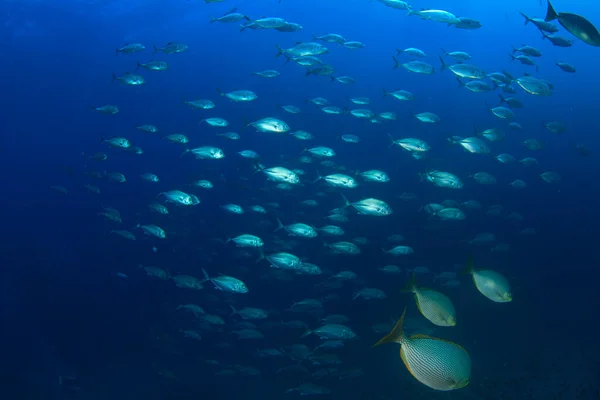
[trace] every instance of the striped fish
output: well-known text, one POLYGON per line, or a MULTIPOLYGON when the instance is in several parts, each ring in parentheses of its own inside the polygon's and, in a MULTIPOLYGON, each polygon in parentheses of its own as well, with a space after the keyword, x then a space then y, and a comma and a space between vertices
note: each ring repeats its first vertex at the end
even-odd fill
POLYGON ((418 308, 423 316, 435 325, 448 327, 456 325, 456 311, 450 299, 445 295, 437 291, 430 289, 421 287, 417 287, 414 273, 413 273, 407 285, 402 291, 413 293, 418 308))
POLYGON ((497 272, 486 269, 475 269, 474 261, 472 257, 471 257, 464 272, 472 275, 475 285, 479 292, 492 301, 502 303, 512 301, 512 296, 510 284, 504 276, 497 272))
POLYGON ((405 337, 403 327, 406 309, 390 333, 376 343, 373 347, 386 343, 400 343, 400 356, 406 367, 413 377, 423 384, 435 390, 444 391, 459 389, 469 384, 471 371, 471 360, 467 351, 460 346, 452 342, 420 334, 405 337))

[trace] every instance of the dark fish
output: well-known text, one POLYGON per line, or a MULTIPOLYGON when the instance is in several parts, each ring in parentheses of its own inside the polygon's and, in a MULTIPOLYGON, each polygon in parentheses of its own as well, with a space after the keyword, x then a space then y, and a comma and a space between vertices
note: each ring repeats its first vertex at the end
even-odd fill
POLYGON ((570 13, 557 13, 553 7, 550 1, 548 1, 548 6, 545 21, 551 21, 557 19, 560 24, 569 32, 586 43, 592 46, 600 46, 600 33, 594 25, 586 19, 578 15, 570 13))

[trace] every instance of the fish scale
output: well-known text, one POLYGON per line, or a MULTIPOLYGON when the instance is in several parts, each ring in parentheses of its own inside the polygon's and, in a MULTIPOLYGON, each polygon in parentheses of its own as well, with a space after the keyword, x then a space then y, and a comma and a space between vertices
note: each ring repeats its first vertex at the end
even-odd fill
POLYGON ((426 386, 439 391, 448 391, 462 388, 469 384, 471 371, 471 360, 467 351, 459 345, 449 341, 421 334, 416 334, 406 338, 404 331, 404 322, 406 314, 406 309, 389 334, 384 337, 373 346, 377 346, 386 343, 400 343, 400 356, 404 364, 413 377, 426 386))
POLYGON ((403 340, 401 344, 400 355, 409 372, 420 382, 436 390, 447 391, 461 388, 468 385, 471 368, 471 362, 467 352, 461 347, 451 342, 423 335, 415 335, 403 340))

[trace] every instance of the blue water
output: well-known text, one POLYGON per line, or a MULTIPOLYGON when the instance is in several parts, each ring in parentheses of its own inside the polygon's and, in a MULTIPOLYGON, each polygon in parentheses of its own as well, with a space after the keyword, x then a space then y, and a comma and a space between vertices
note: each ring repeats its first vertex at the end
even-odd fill
MULTIPOLYGON (((172 399, 299 396, 283 392, 308 381, 331 388, 329 397, 362 399, 439 398, 514 399, 518 398, 597 399, 600 370, 597 341, 599 204, 597 99, 599 52, 561 30, 558 34, 574 39, 573 48, 555 48, 518 14, 543 17, 547 8, 537 0, 499 2, 415 0, 412 8, 438 8, 481 21, 481 30, 458 30, 365 0, 256 0, 205 4, 200 1, 6 1, 0 4, 2 56, 0 67, 3 94, 0 145, 3 195, 0 199, 2 223, 0 278, 2 363, 9 369, 0 378, 7 399, 120 398, 172 399), (255 229, 276 252, 275 239, 303 241, 272 233, 277 215, 287 224, 301 220, 321 227, 329 210, 344 205, 336 192, 328 192, 315 210, 301 208, 298 203, 327 188, 309 184, 323 168, 296 162, 306 145, 325 145, 337 150, 336 162, 351 171, 378 168, 390 173, 391 183, 364 185, 345 194, 353 201, 370 196, 388 200, 395 214, 385 218, 350 215, 344 240, 363 235, 371 241, 357 257, 327 255, 320 240, 303 242, 292 252, 330 272, 354 270, 367 285, 382 288, 389 298, 372 302, 352 302, 353 285, 334 291, 341 298, 327 313, 346 313, 361 339, 341 351, 342 369, 361 368, 364 375, 346 380, 275 373, 294 362, 256 358, 255 349, 301 343, 314 347, 320 340, 277 328, 258 342, 240 342, 231 332, 236 319, 228 317, 228 303, 277 311, 269 321, 304 319, 314 328, 318 320, 284 311, 295 301, 321 295, 313 287, 328 277, 292 277, 291 281, 264 280, 268 263, 236 257, 235 249, 215 241, 255 229), (460 277, 461 286, 447 291, 460 315, 455 328, 436 328, 435 335, 464 345, 474 361, 470 386, 451 393, 434 392, 415 381, 404 368, 393 345, 369 349, 382 335, 371 332, 370 325, 398 317, 406 305, 414 318, 420 317, 410 296, 398 293, 407 278, 387 279, 376 269, 390 263, 406 268, 426 266, 436 273, 464 263, 471 252, 479 264, 503 272, 512 283, 514 302, 496 305, 479 294, 468 277, 460 277), (459 88, 449 70, 440 71, 439 49, 467 51, 485 72, 506 70, 516 77, 528 72, 555 84, 552 97, 535 97, 516 90, 525 107, 514 111, 524 131, 513 132, 487 110, 498 103, 497 93, 473 93, 459 88), (303 68, 275 57, 277 44, 285 48, 325 33, 338 33, 367 45, 355 51, 325 43, 332 51, 322 59, 358 82, 345 86, 320 76, 305 77, 303 68), (201 293, 185 291, 170 283, 148 278, 136 267, 141 263, 201 277, 200 268, 241 277, 251 291, 246 297, 218 293, 208 283, 201 293), (490 157, 468 154, 446 140, 452 135, 471 136, 474 128, 502 127, 507 139, 491 144, 492 152, 537 157, 540 166, 503 165, 490 157), (195 191, 202 203, 191 209, 171 208, 168 218, 147 212, 157 192, 179 188, 200 177, 212 180, 216 187, 210 192, 195 191), (484 211, 469 213, 466 220, 440 224, 418 209, 424 205, 448 199, 504 205, 503 218, 488 217, 484 211), (266 166, 284 165, 305 170, 304 186, 283 194, 234 152, 255 148, 266 166), (347 97, 370 96, 372 111, 396 111, 399 120, 375 124, 346 115, 328 117, 305 99, 322 96, 336 106, 354 108, 347 97), (133 129, 144 123, 153 123, 164 133, 185 132, 193 146, 214 145, 226 150, 225 160, 204 161, 181 155, 182 147, 133 129), (303 25, 301 32, 239 30, 239 25, 208 22, 233 8, 252 17, 275 16, 303 25), (221 331, 205 333, 201 342, 184 339, 178 330, 194 328, 190 318, 174 311, 177 305, 194 302, 227 320, 221 331), (306 143, 245 128, 245 122, 269 116, 283 118, 293 129, 311 131, 318 139, 306 143), (420 47, 437 71, 431 77, 393 68, 396 48, 420 47), (166 72, 140 71, 148 83, 138 88, 110 82, 112 72, 120 75, 153 58, 170 62, 166 72), (466 182, 462 191, 447 191, 421 181, 419 174, 431 169, 450 170, 466 182), (137 224, 158 223, 170 234, 166 242, 146 238, 136 229, 137 242, 109 235, 110 229, 130 229, 137 224), (416 160, 399 148, 389 148, 388 133, 395 138, 420 137, 433 147, 428 159, 416 160), (249 205, 278 201, 280 209, 263 216, 229 216, 218 207, 226 203, 249 205), (225 117, 243 138, 238 144, 219 137, 199 120, 212 116, 225 117), (401 233, 416 251, 409 258, 395 259, 381 254, 391 233, 401 233), (511 63, 508 52, 525 43, 543 51, 536 68, 511 63), (123 135, 145 150, 141 156, 106 148, 100 138, 123 135), (472 247, 467 242, 480 232, 492 232, 511 250, 491 253, 490 247, 472 247), (219 97, 216 90, 250 89, 258 94, 258 101, 240 105, 219 97), (188 44, 190 50, 180 54, 151 56, 151 47, 171 41, 188 44), (129 180, 123 184, 90 180, 85 171, 123 172, 129 180), (210 111, 190 110, 181 99, 211 98, 218 106, 210 111), (102 206, 117 207, 124 219, 120 228, 98 216, 102 206), (405 89, 415 93, 415 101, 401 103, 382 95, 382 90, 405 89), (260 369, 262 376, 218 375, 233 364, 260 369), (58 376, 78 376, 82 389, 74 395, 59 387, 58 376), (467 176, 485 170, 499 179, 493 187, 477 185, 467 176), (115 48, 137 41, 148 48, 140 54, 114 56, 115 48), (442 122, 431 127, 420 123, 410 115, 425 111, 437 112, 442 122), (90 105, 118 104, 120 113, 106 116, 90 111, 90 105), (542 125, 557 119, 569 128, 563 136, 549 133, 542 125), (519 142, 534 137, 546 144, 542 151, 530 152, 519 142), (561 182, 549 185, 537 176, 548 169, 560 173, 561 182), (270 81, 251 74, 264 69, 277 69, 282 75, 270 81), (161 182, 154 187, 138 178, 145 171, 159 174, 161 182), (344 144, 337 137, 344 132, 360 136, 361 145, 344 144), (554 61, 566 61, 578 67, 576 74, 565 74, 554 61), (296 104, 303 113, 287 115, 277 104, 296 104), (100 150, 110 157, 102 165, 87 158, 100 150), (518 177, 529 185, 519 192, 507 184, 518 177), (404 202, 396 197, 405 192, 416 193, 417 200, 404 202), (512 210, 525 216, 521 223, 505 219, 512 210), (593 154, 584 158, 573 145, 584 144, 593 154), (84 190, 84 183, 100 186, 100 196, 84 190), (55 184, 69 189, 67 196, 48 188, 55 184), (520 230, 534 227, 536 235, 523 237, 520 230), (221 349, 218 343, 231 343, 232 349, 221 349), (265 219, 273 226, 257 225, 265 219)), ((556 10, 574 12, 600 25, 600 9, 585 1, 555 1, 556 10)), ((422 284, 435 285, 430 276, 422 284)))

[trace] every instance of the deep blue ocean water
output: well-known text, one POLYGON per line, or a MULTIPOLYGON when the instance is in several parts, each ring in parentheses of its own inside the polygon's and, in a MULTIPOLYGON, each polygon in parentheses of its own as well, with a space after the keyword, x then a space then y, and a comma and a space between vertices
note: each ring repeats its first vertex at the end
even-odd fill
MULTIPOLYGON (((415 0, 412 8, 439 8, 482 21, 480 30, 458 30, 365 0, 256 0, 206 4, 200 1, 4 1, 0 7, 2 52, 2 132, 0 143, 3 194, 0 205, 2 228, 0 356, 5 369, 0 380, 6 399, 111 398, 173 399, 254 397, 298 397, 284 390, 312 380, 305 377, 274 374, 287 363, 255 357, 254 349, 302 342, 314 347, 319 340, 276 330, 258 344, 237 343, 229 329, 207 333, 200 343, 183 339, 178 331, 190 323, 173 311, 177 305, 192 301, 227 318, 230 303, 278 310, 274 321, 286 319, 289 304, 315 295, 314 285, 325 279, 261 280, 270 268, 253 260, 237 259, 213 239, 241 233, 257 225, 260 218, 229 216, 218 209, 224 203, 280 202, 281 209, 263 218, 275 224, 275 214, 287 224, 302 219, 320 225, 330 209, 344 205, 338 194, 328 194, 316 211, 300 209, 298 202, 325 188, 308 185, 281 195, 234 152, 256 147, 265 165, 287 164, 307 170, 307 183, 315 178, 315 167, 294 162, 306 144, 245 129, 245 122, 272 115, 287 121, 293 130, 305 129, 319 138, 311 143, 338 149, 336 162, 352 171, 380 167, 392 176, 391 183, 345 192, 352 201, 368 196, 389 200, 395 214, 381 219, 353 215, 345 228, 348 237, 365 236, 371 241, 356 258, 323 255, 322 240, 300 245, 300 255, 328 270, 355 270, 363 280, 386 291, 388 298, 375 305, 350 301, 354 288, 343 288, 334 311, 348 314, 361 340, 341 353, 345 366, 364 370, 358 379, 314 381, 333 390, 329 397, 362 398, 597 399, 600 374, 598 335, 598 254, 599 222, 598 105, 600 52, 576 39, 572 48, 555 48, 518 14, 544 17, 547 5, 536 0, 495 2, 415 0), (450 292, 462 321, 452 330, 436 330, 436 335, 464 344, 474 361, 470 386, 451 393, 435 393, 414 381, 399 361, 397 347, 368 348, 382 335, 372 333, 369 325, 398 317, 407 304, 413 316, 419 316, 413 301, 398 291, 406 279, 386 281, 375 268, 394 262, 406 269, 424 265, 438 273, 464 263, 471 252, 480 263, 503 272, 511 281, 515 301, 497 305, 479 295, 467 277, 461 277, 461 286, 450 292), (552 97, 534 97, 516 89, 526 107, 514 110, 524 131, 511 132, 486 109, 498 102, 497 93, 473 93, 459 89, 450 71, 440 71, 439 49, 467 51, 484 71, 509 71, 516 77, 528 72, 555 84, 552 97), (303 68, 275 57, 277 44, 286 48, 329 32, 366 43, 365 49, 351 50, 328 44, 332 53, 322 57, 336 67, 336 75, 351 75, 357 82, 347 87, 320 76, 305 77, 303 68), (207 284, 202 295, 182 291, 170 283, 149 279, 137 269, 138 264, 163 266, 173 272, 239 272, 250 287, 249 300, 223 296, 207 284), (451 224, 433 224, 419 207, 446 199, 477 200, 487 207, 496 203, 525 216, 521 222, 485 217, 483 211, 451 224), (507 152, 519 159, 535 155, 541 166, 503 165, 490 157, 467 154, 446 141, 451 135, 472 136, 473 128, 504 127, 506 140, 491 144, 494 153, 507 152), (161 191, 182 188, 201 174, 222 185, 209 193, 197 193, 203 203, 162 219, 148 213, 146 206, 161 191), (169 133, 185 132, 194 145, 213 144, 230 151, 221 165, 180 156, 182 149, 133 128, 149 122, 169 133), (328 117, 304 99, 325 96, 332 104, 352 108, 348 96, 369 96, 373 111, 396 111, 399 120, 375 125, 346 115, 328 117), (148 82, 139 88, 111 82, 111 75, 134 71, 136 62, 152 60, 151 47, 171 41, 187 43, 187 53, 153 56, 169 62, 168 72, 141 72, 148 82), (133 243, 108 234, 115 226, 97 215, 102 206, 118 207, 124 219, 123 230, 153 220, 174 234, 165 243, 141 238, 133 243), (238 24, 209 23, 210 17, 222 15, 233 7, 253 18, 273 15, 303 25, 301 32, 239 30, 238 24), (438 72, 428 77, 393 68, 395 48, 422 48, 438 72), (418 179, 428 169, 447 169, 465 179, 461 193, 436 188, 418 179), (420 136, 434 148, 426 160, 415 160, 399 148, 389 148, 388 132, 395 138, 420 136), (401 232, 416 250, 407 262, 381 256, 386 236, 401 232), (241 144, 226 141, 199 120, 210 116, 225 116, 242 136, 241 144), (539 48, 545 55, 537 60, 538 70, 509 61, 512 47, 526 44, 539 48), (510 244, 509 252, 495 252, 466 243, 478 232, 494 232, 501 242, 510 244), (145 150, 141 156, 105 148, 100 138, 123 135, 145 150), (245 105, 219 98, 216 90, 253 89, 260 99, 245 105), (129 178, 124 184, 91 181, 84 173, 91 170, 121 171, 129 178), (238 364, 259 368, 262 376, 215 376, 219 369, 238 364), (495 174, 500 182, 491 189, 466 178, 480 169, 495 174), (190 110, 181 99, 211 98, 218 106, 209 112, 190 110), (416 100, 402 104, 382 95, 382 89, 413 91, 416 100), (436 112, 443 122, 427 127, 410 116, 423 110, 436 112), (58 376, 77 376, 82 388, 75 395, 58 386, 58 376), (115 48, 137 41, 148 48, 141 54, 115 55, 115 48), (91 112, 90 105, 117 104, 121 112, 109 116, 91 112), (569 127, 564 135, 550 134, 542 124, 556 119, 569 127), (543 140, 545 149, 532 153, 519 143, 528 137, 543 140), (137 177, 149 170, 160 175, 159 191, 137 177), (549 185, 536 176, 547 169, 560 173, 561 182, 549 185), (356 148, 337 139, 340 133, 358 134, 363 142, 356 148), (252 72, 276 68, 282 75, 272 80, 252 76, 252 72), (276 108, 278 104, 297 104, 303 112, 294 116, 276 108), (566 74, 553 63, 565 60, 577 67, 576 74, 566 74), (110 155, 102 167, 87 158, 100 150, 110 155), (517 192, 507 184, 516 177, 526 180, 529 187, 517 192), (85 183, 97 184, 103 191, 98 197, 82 189, 85 183), (403 192, 415 193, 419 199, 406 203, 396 198, 403 192), (593 154, 583 157, 573 145, 584 144, 593 154), (536 234, 525 238, 517 234, 525 227, 535 228, 536 234), (58 184, 70 190, 66 196, 48 188, 58 184), (217 347, 221 342, 234 343, 232 350, 217 347), (204 363, 206 359, 222 362, 220 368, 204 363), (127 273, 128 279, 116 278, 117 271, 127 273)), ((578 13, 599 25, 600 8, 584 0, 554 2, 557 10, 578 13)), ((272 228, 261 228, 266 238, 272 238, 272 228)))

